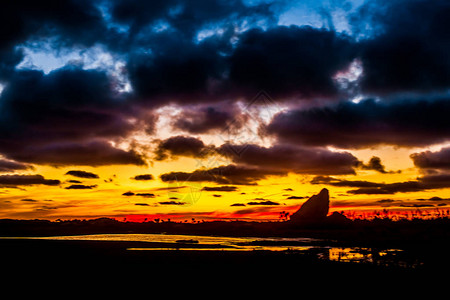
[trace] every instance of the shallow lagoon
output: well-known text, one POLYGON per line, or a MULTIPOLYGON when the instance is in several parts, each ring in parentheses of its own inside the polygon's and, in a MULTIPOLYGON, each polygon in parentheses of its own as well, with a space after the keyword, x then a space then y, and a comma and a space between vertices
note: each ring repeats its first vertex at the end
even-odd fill
POLYGON ((406 267, 416 267, 422 263, 415 261, 412 263, 403 260, 404 255, 404 251, 400 249, 386 249, 359 247, 345 247, 333 245, 333 241, 319 239, 296 237, 298 238, 290 238, 272 237, 268 238, 256 237, 236 237, 214 236, 182 235, 166 234, 94 234, 90 235, 55 236, 45 237, 21 237, 18 239, 30 239, 76 241, 134 242, 143 242, 142 247, 131 247, 126 249, 130 251, 203 251, 283 251, 287 253, 313 256, 319 259, 334 261, 349 262, 358 262, 406 267), (148 246, 144 244, 148 242, 148 246))

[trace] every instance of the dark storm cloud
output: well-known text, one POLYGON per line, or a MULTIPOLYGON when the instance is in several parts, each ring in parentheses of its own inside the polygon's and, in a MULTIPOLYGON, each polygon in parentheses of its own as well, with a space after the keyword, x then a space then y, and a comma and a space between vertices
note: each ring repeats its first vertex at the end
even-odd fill
POLYGON ((357 188, 346 192, 350 194, 391 194, 400 193, 415 192, 433 189, 439 189, 450 188, 450 174, 437 174, 435 175, 426 175, 410 181, 389 183, 379 183, 367 181, 357 181, 343 180, 327 176, 317 176, 310 182, 313 184, 325 184, 340 187, 346 187, 357 188))
POLYGON ((303 97, 336 95, 337 90, 332 78, 336 72, 346 67, 356 57, 352 41, 347 37, 334 32, 305 26, 301 27, 295 26, 285 27, 279 26, 265 31, 258 29, 253 29, 246 32, 241 36, 234 52, 230 58, 230 80, 233 86, 244 91, 250 91, 249 95, 254 95, 262 89, 266 90, 272 97, 279 98, 299 96, 303 97))
POLYGON ((23 54, 21 50, 17 49, 12 49, 12 47, 9 49, 2 49, 2 46, 0 46, 0 82, 1 82, 10 76, 14 73, 15 66, 20 63, 23 58, 23 54))
POLYGON ((429 91, 447 89, 450 83, 450 3, 445 0, 433 0, 429 1, 415 0, 405 0, 383 1, 373 0, 367 2, 353 17, 355 32, 360 29, 371 28, 375 31, 375 36, 359 42, 359 50, 364 72, 361 82, 363 91, 382 93, 401 91, 429 91))
POLYGON ((149 106, 160 106, 175 101, 179 103, 197 103, 215 100, 215 95, 217 91, 208 91, 211 82, 215 81, 221 84, 224 70, 223 62, 223 58, 217 54, 221 47, 207 41, 202 42, 199 44, 194 43, 191 38, 187 39, 176 33, 162 34, 155 39, 155 47, 160 48, 148 54, 143 54, 139 53, 130 55, 128 65, 128 74, 136 96, 142 104, 149 106))
POLYGON ((119 111, 127 109, 122 104, 111 88, 112 83, 106 72, 94 70, 84 70, 75 66, 69 66, 53 71, 47 75, 39 71, 18 71, 8 83, 1 95, 4 120, 1 124, 1 134, 8 137, 6 130, 13 129, 15 138, 25 138, 31 142, 39 142, 41 138, 47 141, 65 139, 75 140, 90 137, 113 137, 125 135, 133 127, 124 120, 124 115, 119 111), (92 128, 96 128, 95 132, 92 128))
POLYGON ((166 0, 162 1, 116 0, 112 2, 112 16, 115 21, 131 26, 131 34, 136 33, 146 25, 161 19, 165 21, 176 30, 181 31, 188 35, 193 35, 204 26, 220 22, 230 22, 244 19, 248 21, 265 19, 269 22, 274 22, 275 18, 272 11, 273 4, 261 2, 248 5, 241 0, 233 1, 207 0, 166 0))
POLYGON ((70 175, 75 177, 82 178, 95 179, 100 177, 96 174, 90 172, 79 170, 71 170, 67 172, 66 171, 65 175, 70 175))
POLYGON ((225 144, 216 150, 236 163, 278 170, 282 172, 292 172, 300 174, 326 174, 330 175, 347 174, 355 174, 354 167, 358 166, 358 159, 348 152, 333 152, 323 148, 307 147, 296 146, 287 144, 274 145, 268 148, 252 144, 237 145, 225 144))
MULTIPOLYGON (((263 89, 277 99, 282 100, 297 97, 336 96, 338 90, 332 77, 336 72, 347 67, 355 57, 354 45, 349 37, 326 30, 295 26, 276 26, 267 30, 253 29, 237 34, 225 34, 207 38, 198 43, 185 38, 178 33, 160 34, 155 40, 157 50, 149 54, 132 54, 129 59, 129 75, 137 96, 144 99, 147 105, 158 105, 172 101, 180 103, 198 103, 243 98, 250 99, 263 89), (234 46, 231 42, 232 36, 238 38, 234 46)), ((200 130, 191 125, 190 130, 200 130)))
POLYGON ((55 186, 60 184, 60 180, 49 179, 45 179, 42 175, 36 174, 38 175, 0 175, 0 185, 5 186, 11 186, 26 185, 24 186, 33 185, 44 185, 55 186))
POLYGON ((160 105, 172 101, 180 103, 198 103, 223 98, 228 86, 226 75, 228 71, 226 56, 230 54, 232 50, 231 38, 236 37, 236 28, 244 24, 253 26, 254 21, 264 18, 269 22, 275 19, 269 5, 264 3, 248 6, 239 1, 225 2, 227 1, 211 1, 116 1, 112 7, 112 19, 131 27, 128 33, 132 51, 127 50, 128 56, 128 73, 136 96, 145 104, 151 106, 160 105), (221 33, 199 41, 196 36, 202 30, 209 30, 213 31, 221 29, 221 33), (159 22, 163 22, 167 28, 157 33, 149 29, 159 22), (145 34, 139 34, 140 30, 145 30, 145 34))
POLYGON ((340 187, 366 188, 377 188, 383 186, 383 184, 381 183, 377 183, 366 181, 361 181, 343 180, 328 176, 316 176, 311 180, 311 184, 325 184, 340 187))
POLYGON ((230 165, 207 169, 199 169, 192 172, 173 172, 162 174, 160 177, 162 181, 176 181, 180 182, 189 181, 197 181, 214 182, 220 184, 251 185, 255 185, 258 180, 264 179, 270 176, 283 176, 287 174, 287 172, 264 168, 259 168, 232 164, 230 165))
POLYGON ((266 133, 277 137, 279 141, 314 146, 333 146, 343 148, 363 148, 382 144, 404 146, 423 146, 432 143, 440 143, 450 139, 450 122, 448 122, 448 113, 450 109, 450 100, 445 98, 425 100, 401 100, 389 102, 366 100, 358 103, 344 102, 334 105, 305 109, 297 109, 279 113, 266 128, 266 133))
POLYGON ((183 136, 175 136, 159 142, 157 147, 155 151, 155 159, 161 161, 170 158, 170 157, 183 156, 198 158, 204 157, 210 154, 214 151, 214 147, 205 145, 202 140, 193 137, 183 136))
POLYGON ((357 158, 348 152, 334 152, 324 148, 312 147, 303 147, 286 144, 275 145, 271 147, 264 147, 253 144, 249 144, 235 145, 226 143, 218 147, 212 146, 207 146, 199 139, 191 137, 180 136, 176 136, 160 142, 155 152, 157 160, 163 160, 170 157, 183 156, 198 158, 203 158, 210 155, 219 155, 231 160, 234 164, 273 170, 282 173, 292 172, 300 174, 331 175, 355 174, 354 168, 362 164, 357 158))
POLYGON ((100 12, 96 6, 96 1, 80 0, 70 0, 64 1, 44 0, 39 2, 26 0, 20 0, 16 1, 7 1, 2 4, 1 16, 2 44, 15 44, 25 39, 31 35, 54 35, 58 34, 74 40, 95 42, 98 38, 92 30, 102 28, 103 19, 100 12))
POLYGON ((421 169, 449 170, 450 170, 450 147, 447 147, 435 152, 429 151, 422 152, 418 153, 415 153, 410 156, 413 161, 415 166, 421 169))
POLYGON ((14 47, 27 41, 40 41, 54 39, 57 44, 71 45, 75 44, 87 46, 97 42, 105 28, 102 16, 96 5, 96 1, 78 0, 59 1, 47 0, 37 2, 28 0, 20 0, 16 1, 7 1, 3 3, 0 12, 0 36, 2 37, 0 41, 0 80, 8 78, 14 71, 14 66, 19 63, 23 56, 22 52, 14 47))
POLYGON ((85 143, 83 142, 75 143, 61 143, 45 145, 40 147, 38 146, 33 147, 29 146, 25 148, 20 152, 8 154, 12 157, 20 161, 59 166, 60 165, 77 165, 96 166, 120 164, 137 165, 145 165, 146 163, 143 157, 139 154, 132 150, 126 151, 114 147, 109 143, 105 141, 93 141, 85 143))
POLYGON ((136 128, 126 120, 131 112, 124 101, 114 93, 111 87, 112 82, 105 72, 93 70, 84 70, 75 66, 68 66, 61 69, 56 70, 46 75, 39 71, 17 71, 1 94, 2 108, 2 118, 0 122, 0 138, 4 141, 0 146, 0 151, 8 157, 19 161, 44 164, 65 165, 78 164, 82 165, 129 164, 144 164, 143 158, 132 151, 126 151, 115 148, 104 139, 115 139, 124 137, 136 128))
POLYGON ((227 102, 226 107, 216 106, 210 106, 198 108, 197 107, 191 108, 185 108, 176 118, 171 125, 175 128, 193 134, 200 134, 218 130, 222 131, 226 128, 230 128, 230 130, 235 130, 241 128, 248 119, 246 115, 241 112, 239 108, 227 102))

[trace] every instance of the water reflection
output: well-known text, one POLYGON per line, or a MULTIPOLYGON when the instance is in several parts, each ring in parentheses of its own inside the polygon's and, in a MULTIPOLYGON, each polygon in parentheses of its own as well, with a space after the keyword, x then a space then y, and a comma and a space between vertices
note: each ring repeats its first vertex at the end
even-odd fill
POLYGON ((333 241, 309 238, 283 238, 275 237, 271 238, 251 237, 196 236, 191 235, 147 234, 96 234, 92 235, 61 236, 45 237, 34 237, 33 239, 95 241, 143 242, 149 244, 141 247, 130 247, 126 250, 133 251, 246 251, 277 251, 292 254, 307 255, 326 260, 344 262, 360 262, 371 263, 381 265, 392 265, 408 267, 413 267, 417 266, 403 260, 401 255, 403 251, 399 249, 383 249, 352 247, 343 247, 333 246, 333 241))

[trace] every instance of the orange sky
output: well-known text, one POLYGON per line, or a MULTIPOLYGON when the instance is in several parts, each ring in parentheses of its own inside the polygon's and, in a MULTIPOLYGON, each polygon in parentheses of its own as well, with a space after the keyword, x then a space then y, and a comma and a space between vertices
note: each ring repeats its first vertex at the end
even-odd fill
MULTIPOLYGON (((151 161, 148 166, 115 165, 98 167, 76 166, 57 167, 37 165, 31 170, 18 174, 41 174, 47 179, 58 179, 62 183, 56 186, 36 185, 3 188, 0 195, 1 203, 0 218, 75 219, 94 218, 103 216, 129 220, 160 219, 200 220, 223 219, 278 219, 280 211, 293 212, 311 196, 326 187, 330 190, 331 202, 330 211, 370 211, 388 209, 393 211, 418 209, 406 206, 422 205, 421 209, 439 208, 444 209, 449 201, 426 201, 432 197, 448 198, 450 188, 384 195, 354 195, 346 192, 351 188, 309 183, 315 176, 290 173, 286 176, 270 176, 257 182, 257 185, 230 185, 211 182, 164 182, 158 177, 162 174, 173 171, 191 172, 202 167, 209 168, 228 163, 223 158, 217 157, 200 159, 180 156, 163 161, 151 161), (98 175, 99 178, 80 178, 65 174, 71 170, 81 170, 98 175), (74 183, 69 180, 76 180, 81 185, 92 187, 87 189, 66 189, 74 183), (154 179, 142 181, 133 179, 134 175, 151 174, 154 179), (232 191, 204 190, 205 187, 222 187, 233 186, 232 191), (122 195, 131 192, 135 195, 122 195), (434 205, 429 207, 422 206, 427 204, 434 205)), ((414 165, 409 155, 426 149, 397 148, 385 146, 377 148, 351 151, 359 160, 366 162, 373 156, 380 157, 388 173, 383 174, 373 170, 356 169, 356 175, 332 176, 344 180, 355 180, 386 183, 402 182, 416 179, 421 173, 414 165)), ((165 136, 168 132, 163 128, 162 132, 165 136)), ((439 149, 438 145, 430 150, 439 149)))

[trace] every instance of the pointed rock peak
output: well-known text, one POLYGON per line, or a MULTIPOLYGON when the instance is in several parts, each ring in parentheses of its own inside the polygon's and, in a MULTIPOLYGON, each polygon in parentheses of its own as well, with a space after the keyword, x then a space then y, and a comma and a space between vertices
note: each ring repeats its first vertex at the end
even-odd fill
POLYGON ((329 209, 329 193, 328 189, 324 188, 320 192, 319 194, 313 196, 309 199, 291 216, 290 220, 294 222, 314 222, 326 219, 329 209))
POLYGON ((328 189, 324 188, 323 188, 318 195, 319 196, 325 196, 326 194, 326 197, 329 197, 329 193, 328 189))

